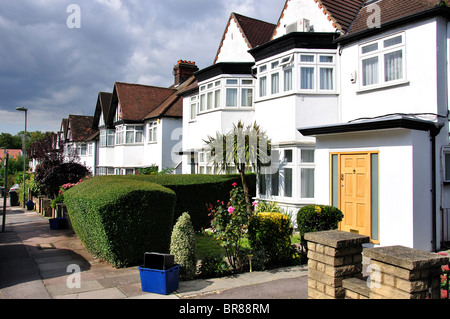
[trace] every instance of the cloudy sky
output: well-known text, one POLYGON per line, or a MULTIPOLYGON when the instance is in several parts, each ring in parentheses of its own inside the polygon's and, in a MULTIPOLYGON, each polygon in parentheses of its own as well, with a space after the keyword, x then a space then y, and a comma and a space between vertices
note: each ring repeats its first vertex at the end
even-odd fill
POLYGON ((168 87, 173 83, 172 69, 179 59, 195 61, 201 69, 212 64, 231 11, 276 24, 286 0, 66 0, 0 0, 0 132, 15 134, 24 128, 24 114, 15 110, 18 106, 28 108, 28 131, 58 131, 62 119, 71 114, 93 115, 99 90, 111 92, 115 81, 168 87))

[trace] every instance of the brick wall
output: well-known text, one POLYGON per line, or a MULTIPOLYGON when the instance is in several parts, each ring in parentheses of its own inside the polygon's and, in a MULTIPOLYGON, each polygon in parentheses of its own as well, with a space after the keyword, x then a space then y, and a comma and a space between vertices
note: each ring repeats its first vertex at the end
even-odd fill
POLYGON ((369 237, 340 231, 325 231, 305 234, 305 238, 308 242, 308 294, 310 299, 424 299, 428 297, 439 300, 440 294, 440 282, 441 266, 449 263, 449 258, 435 254, 400 246, 369 248, 363 249, 363 244, 369 242, 369 237), (370 260, 367 268, 369 276, 363 279, 362 264, 363 257, 370 260))

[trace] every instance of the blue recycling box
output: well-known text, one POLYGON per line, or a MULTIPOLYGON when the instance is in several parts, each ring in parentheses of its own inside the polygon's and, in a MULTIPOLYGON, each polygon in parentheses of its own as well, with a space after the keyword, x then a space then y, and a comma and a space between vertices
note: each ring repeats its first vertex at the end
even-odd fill
POLYGON ((179 288, 179 281, 180 265, 175 265, 174 267, 167 270, 161 270, 146 268, 139 266, 140 275, 142 291, 152 293, 167 295, 171 293, 179 288))

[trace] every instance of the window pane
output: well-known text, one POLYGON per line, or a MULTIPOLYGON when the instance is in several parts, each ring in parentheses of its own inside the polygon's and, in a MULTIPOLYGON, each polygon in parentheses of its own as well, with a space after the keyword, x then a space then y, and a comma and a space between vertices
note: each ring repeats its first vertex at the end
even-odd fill
POLYGON ((143 127, 141 126, 137 126, 136 128, 135 143, 142 143, 143 139, 143 127))
POLYGON ((399 44, 403 43, 402 42, 402 37, 401 35, 390 39, 384 40, 384 48, 385 48, 399 44))
POLYGON ((314 198, 314 169, 301 169, 301 197, 304 198, 314 198))
POLYGON ((446 153, 445 156, 445 179, 446 181, 450 181, 450 153, 446 153))
POLYGON ((259 181, 259 195, 266 195, 266 175, 264 174, 260 174, 258 179, 259 181))
POLYGON ((238 84, 238 80, 236 79, 228 79, 226 82, 226 84, 231 85, 236 85, 238 84))
POLYGON ((242 80, 242 84, 245 85, 252 85, 253 84, 253 80, 242 80))
POLYGON ((279 74, 277 73, 271 75, 271 92, 272 94, 276 94, 279 93, 279 74))
POLYGON ((237 89, 232 89, 228 88, 226 91, 226 106, 229 107, 237 106, 237 93, 238 93, 237 89))
POLYGON ((102 130, 100 132, 100 147, 103 147, 107 145, 106 143, 107 143, 106 135, 106 131, 102 130))
POLYGON ((287 163, 292 163, 293 161, 293 151, 291 150, 285 150, 284 153, 284 158, 287 163))
POLYGON ((314 89, 314 68, 304 67, 302 67, 301 70, 301 89, 307 89, 309 90, 314 89))
POLYGON ((264 65, 259 68, 259 72, 263 72, 267 70, 267 66, 265 65, 264 65))
POLYGON ((253 105, 253 89, 245 88, 243 89, 242 90, 242 97, 241 106, 246 107, 252 107, 253 105))
POLYGON ((271 63, 271 68, 273 69, 277 67, 278 67, 279 63, 278 61, 271 63))
POLYGON ((301 62, 314 62, 314 55, 301 55, 301 62))
POLYGON ((320 56, 320 62, 323 63, 333 63, 333 56, 320 56))
POLYGON ((134 131, 129 131, 127 128, 126 137, 126 143, 134 143, 134 131))
POLYGON ((375 44, 371 44, 367 46, 362 47, 362 54, 368 53, 371 52, 378 50, 378 43, 373 43, 375 44))
POLYGON ((378 57, 374 57, 362 61, 362 66, 363 86, 371 85, 374 84, 378 83, 378 57))
POLYGON ((196 109, 197 105, 195 104, 191 104, 190 109, 190 119, 192 120, 196 119, 196 109))
POLYGON ((390 53, 384 55, 385 61, 385 82, 389 81, 401 79, 403 78, 403 67, 402 63, 403 57, 403 52, 402 50, 390 53))
POLYGON ((204 111, 206 106, 206 97, 204 94, 200 96, 200 112, 204 111))
POLYGON ((293 86, 292 81, 292 69, 286 69, 284 72, 284 91, 288 91, 292 90, 293 86))
POLYGON ((286 197, 292 197, 292 182, 293 184, 292 175, 292 168, 285 168, 284 171, 284 188, 285 186, 284 195, 286 197))
POLYGON ((304 163, 314 163, 315 159, 315 155, 314 157, 315 151, 313 150, 301 150, 301 162, 304 163))
POLYGON ((212 109, 213 101, 213 92, 209 92, 207 95, 207 107, 208 111, 210 109, 212 109))
POLYGON ((276 173, 272 174, 271 177, 271 195, 276 196, 278 196, 279 192, 279 175, 277 171, 276 173))
POLYGON ((260 77, 260 89, 259 87, 260 93, 260 97, 266 96, 266 91, 267 79, 266 77, 262 77, 261 79, 260 77))
POLYGON ((220 108, 221 106, 221 95, 220 90, 216 90, 215 93, 215 108, 220 108))
POLYGON ((111 129, 112 130, 108 130, 108 137, 107 146, 114 146, 115 142, 115 130, 111 129))
POLYGON ((333 68, 320 68, 320 89, 323 90, 333 90, 333 68))

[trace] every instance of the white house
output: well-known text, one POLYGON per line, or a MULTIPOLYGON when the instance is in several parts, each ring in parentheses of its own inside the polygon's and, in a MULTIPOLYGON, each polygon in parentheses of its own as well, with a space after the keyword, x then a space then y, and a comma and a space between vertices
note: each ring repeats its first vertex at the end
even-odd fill
POLYGON ((279 20, 269 40, 252 46, 245 52, 245 32, 236 35, 240 25, 235 13, 230 18, 213 66, 195 73, 199 85, 184 93, 183 122, 183 172, 214 173, 207 165, 208 154, 202 153, 203 140, 216 131, 225 132, 238 121, 256 122, 264 129, 274 145, 272 166, 263 170, 259 178, 257 199, 274 200, 294 212, 304 205, 312 203, 334 205, 345 213, 340 229, 370 236, 373 245, 401 245, 433 251, 450 239, 446 230, 449 225, 444 220, 446 208, 450 208, 450 158, 448 115, 448 65, 450 40, 449 9, 442 1, 340 0, 287 0, 279 20), (225 105, 232 99, 231 82, 240 93, 245 84, 253 85, 252 107, 247 110, 243 104, 235 105, 233 112, 225 105), (230 67, 252 62, 251 71, 232 74, 230 67))
POLYGON ((64 157, 68 160, 75 160, 87 167, 92 172, 90 173, 95 174, 95 164, 96 160, 95 155, 96 143, 95 139, 96 131, 92 129, 93 116, 75 115, 69 115, 68 119, 63 119, 62 121, 60 133, 64 142, 64 157))
POLYGON ((181 173, 181 157, 178 153, 181 149, 182 129, 182 100, 178 94, 180 90, 186 89, 194 80, 191 74, 198 70, 194 62, 180 60, 174 68, 175 80, 174 85, 169 88, 116 82, 112 93, 99 93, 95 114, 94 127, 99 129, 99 141, 97 171, 97 175, 123 175, 134 174, 137 169, 157 166, 158 170, 171 169, 175 173, 181 173))
POLYGON ((400 245, 427 250, 437 250, 448 238, 444 232, 442 209, 448 200, 444 195, 448 191, 444 179, 447 167, 445 156, 448 143, 448 103, 449 99, 448 80, 449 69, 448 65, 450 37, 449 8, 436 1, 402 1, 400 6, 389 0, 367 1, 355 16, 350 27, 335 41, 337 45, 338 85, 338 116, 333 123, 305 123, 299 127, 300 134, 316 138, 316 155, 315 199, 317 203, 330 204, 340 208, 345 214, 340 229, 370 236, 372 243, 382 245, 400 245))

